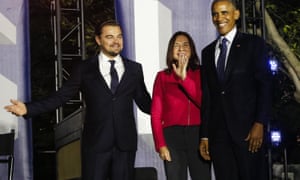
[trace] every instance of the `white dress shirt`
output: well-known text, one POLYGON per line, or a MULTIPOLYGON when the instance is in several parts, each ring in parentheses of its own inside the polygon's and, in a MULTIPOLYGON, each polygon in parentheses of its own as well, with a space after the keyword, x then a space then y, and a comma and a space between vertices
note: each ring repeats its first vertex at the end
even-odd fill
POLYGON ((225 38, 227 39, 227 50, 226 54, 225 67, 226 67, 228 56, 233 40, 237 32, 237 30, 236 26, 227 34, 225 35, 227 36, 220 36, 216 44, 215 51, 215 64, 217 68, 217 61, 220 53, 220 49, 219 47, 222 42, 222 39, 225 38))
MULTIPOLYGON (((110 71, 111 63, 108 61, 113 60, 105 55, 101 52, 100 53, 98 56, 99 66, 100 72, 104 78, 109 88, 112 88, 110 87, 111 81, 110 71)), ((119 79, 120 82, 124 73, 125 69, 122 59, 120 55, 117 55, 117 56, 113 58, 114 61, 115 59, 115 65, 114 65, 118 75, 119 79)))

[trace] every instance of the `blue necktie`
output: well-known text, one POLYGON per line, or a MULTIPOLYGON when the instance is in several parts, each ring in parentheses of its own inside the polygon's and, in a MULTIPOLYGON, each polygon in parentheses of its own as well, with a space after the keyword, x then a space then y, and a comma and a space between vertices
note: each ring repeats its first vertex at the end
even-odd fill
POLYGON ((114 94, 116 90, 119 83, 119 80, 117 72, 114 66, 115 62, 114 60, 109 60, 109 61, 111 64, 110 70, 111 80, 111 90, 113 94, 114 94))
POLYGON ((218 77, 221 83, 222 82, 224 81, 225 73, 225 64, 227 48, 227 43, 226 45, 227 40, 228 39, 224 38, 223 37, 222 42, 219 47, 220 48, 220 52, 217 63, 217 69, 218 77))

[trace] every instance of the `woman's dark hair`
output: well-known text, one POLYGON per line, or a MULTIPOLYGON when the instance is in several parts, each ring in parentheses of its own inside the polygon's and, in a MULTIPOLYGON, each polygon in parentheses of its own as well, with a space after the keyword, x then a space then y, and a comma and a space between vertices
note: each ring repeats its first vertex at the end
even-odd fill
POLYGON ((190 35, 186 32, 180 31, 176 31, 178 32, 175 32, 169 41, 168 46, 166 58, 167 69, 165 70, 169 73, 173 70, 172 65, 174 61, 173 54, 173 50, 175 42, 177 37, 181 35, 185 36, 188 39, 191 52, 191 56, 188 61, 188 65, 187 68, 190 69, 194 70, 198 68, 199 68, 200 63, 196 50, 194 42, 190 35))

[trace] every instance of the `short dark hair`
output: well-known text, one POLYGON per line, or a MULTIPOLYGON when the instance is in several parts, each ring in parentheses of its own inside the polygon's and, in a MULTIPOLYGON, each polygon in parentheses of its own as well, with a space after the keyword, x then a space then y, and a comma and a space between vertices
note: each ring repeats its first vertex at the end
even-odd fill
POLYGON ((215 3, 223 1, 226 1, 230 3, 234 6, 235 9, 239 9, 238 8, 236 0, 215 0, 212 2, 211 9, 213 7, 215 3))
POLYGON ((100 36, 102 32, 103 27, 108 26, 117 26, 121 28, 120 24, 116 21, 114 20, 109 20, 105 21, 95 26, 95 34, 96 36, 100 36))
POLYGON ((173 54, 173 50, 176 39, 176 38, 181 35, 186 36, 189 42, 191 52, 191 56, 189 60, 187 68, 191 68, 193 70, 199 68, 200 63, 196 50, 195 44, 192 38, 187 32, 182 31, 179 31, 175 32, 169 41, 167 50, 166 61, 167 68, 166 71, 170 73, 173 68, 172 69, 172 64, 174 59, 173 54))

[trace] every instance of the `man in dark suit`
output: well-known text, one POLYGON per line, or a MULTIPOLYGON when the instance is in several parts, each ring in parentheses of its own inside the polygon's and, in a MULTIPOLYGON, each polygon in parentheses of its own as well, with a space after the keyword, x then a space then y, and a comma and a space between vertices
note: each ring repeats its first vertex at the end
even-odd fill
POLYGON ((135 155, 137 148, 137 134, 133 107, 135 102, 142 111, 149 114, 150 110, 151 98, 145 86, 142 68, 140 64, 121 57, 120 53, 123 47, 123 39, 121 27, 115 21, 108 21, 96 28, 96 34, 95 39, 100 48, 99 55, 81 62, 73 70, 70 78, 55 94, 37 102, 25 103, 15 100, 11 100, 12 105, 5 106, 6 110, 20 116, 26 116, 30 117, 41 113, 55 109, 66 102, 76 94, 79 90, 82 92, 86 106, 86 114, 82 137, 82 179, 87 180, 134 180, 134 169, 135 155))
POLYGON ((239 19, 240 13, 236 7, 235 3, 230 0, 215 0, 212 4, 212 20, 216 28, 220 35, 218 39, 213 42, 203 49, 202 54, 202 64, 203 110, 202 137, 200 145, 200 152, 203 158, 207 160, 212 160, 216 178, 218 180, 250 180, 263 179, 261 172, 264 152, 262 148, 264 129, 267 121, 270 117, 271 95, 271 73, 269 69, 265 44, 264 40, 256 36, 238 32, 235 22, 239 19))

